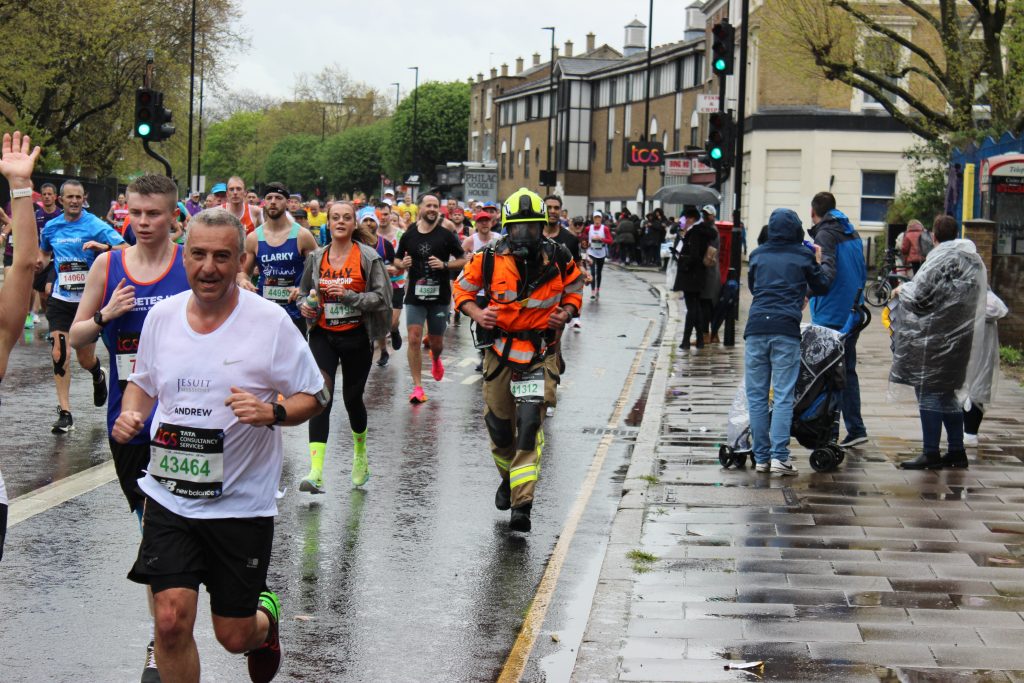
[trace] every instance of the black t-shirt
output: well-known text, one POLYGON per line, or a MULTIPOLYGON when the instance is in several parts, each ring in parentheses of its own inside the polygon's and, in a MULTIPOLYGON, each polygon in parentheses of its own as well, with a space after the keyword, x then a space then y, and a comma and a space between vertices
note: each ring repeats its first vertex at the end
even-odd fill
POLYGON ((428 258, 433 255, 443 262, 463 257, 464 252, 456 236, 439 224, 427 234, 420 233, 418 223, 401 236, 395 258, 401 260, 408 254, 413 260, 408 272, 406 303, 422 305, 427 304, 447 304, 451 298, 451 289, 448 275, 445 270, 432 271, 427 264, 428 258))
POLYGON ((581 261, 581 256, 579 239, 569 230, 565 228, 560 228, 559 233, 550 239, 565 246, 569 251, 575 261, 578 265, 581 261))

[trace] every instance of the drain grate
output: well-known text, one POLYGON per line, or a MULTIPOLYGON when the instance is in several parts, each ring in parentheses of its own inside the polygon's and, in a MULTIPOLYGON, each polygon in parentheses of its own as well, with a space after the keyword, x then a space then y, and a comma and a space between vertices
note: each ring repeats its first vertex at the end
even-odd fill
POLYGON ((635 428, 610 428, 588 427, 584 427, 581 432, 586 434, 609 435, 625 437, 633 437, 637 436, 639 430, 635 428))
POLYGON ((797 507, 801 505, 798 495, 794 492, 792 488, 788 487, 783 487, 782 492, 788 506, 797 506, 797 507))

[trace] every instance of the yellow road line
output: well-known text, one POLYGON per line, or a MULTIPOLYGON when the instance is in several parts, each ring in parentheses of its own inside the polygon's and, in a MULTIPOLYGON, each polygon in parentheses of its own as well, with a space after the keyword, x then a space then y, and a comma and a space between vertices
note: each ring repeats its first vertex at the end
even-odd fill
MULTIPOLYGON (((540 631, 576 530, 595 487, 614 436, 607 432, 599 443, 580 492, 574 502, 544 573, 518 636, 498 678, 498 683, 517 683, 521 679, 540 631)), ((635 378, 644 354, 649 345, 654 321, 649 321, 642 341, 628 373, 627 378, 607 424, 608 429, 616 428, 626 405, 635 378)))

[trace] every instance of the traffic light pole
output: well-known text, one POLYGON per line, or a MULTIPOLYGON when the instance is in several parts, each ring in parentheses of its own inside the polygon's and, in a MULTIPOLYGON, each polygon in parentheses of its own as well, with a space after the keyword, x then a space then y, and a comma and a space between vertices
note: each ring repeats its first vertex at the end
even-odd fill
POLYGON ((744 165, 744 150, 747 67, 749 12, 749 0, 741 0, 740 55, 738 90, 737 119, 735 142, 734 206, 732 214, 733 224, 729 274, 728 279, 735 281, 738 287, 735 302, 725 321, 724 344, 728 346, 735 346, 735 327, 739 317, 739 297, 741 290, 743 224, 741 219, 742 199, 742 184, 744 165))
POLYGON ((147 154, 161 163, 164 167, 166 176, 173 179, 171 166, 168 160, 155 151, 150 148, 150 141, 147 139, 143 139, 143 147, 147 154))

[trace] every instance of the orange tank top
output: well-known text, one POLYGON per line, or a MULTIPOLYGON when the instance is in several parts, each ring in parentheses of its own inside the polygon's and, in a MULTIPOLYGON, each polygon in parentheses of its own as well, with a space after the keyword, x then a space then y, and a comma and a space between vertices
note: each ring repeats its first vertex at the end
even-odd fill
POLYGON ((358 292, 365 292, 366 283, 361 268, 361 253, 357 244, 352 244, 351 251, 340 269, 334 268, 329 261, 329 249, 325 249, 320 263, 321 313, 317 323, 323 329, 337 332, 351 330, 361 325, 361 311, 343 303, 337 298, 326 295, 323 291, 324 285, 333 282, 339 283, 347 290, 358 292))

